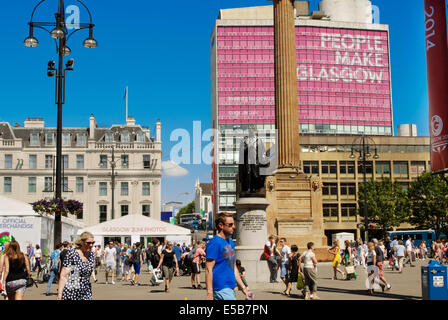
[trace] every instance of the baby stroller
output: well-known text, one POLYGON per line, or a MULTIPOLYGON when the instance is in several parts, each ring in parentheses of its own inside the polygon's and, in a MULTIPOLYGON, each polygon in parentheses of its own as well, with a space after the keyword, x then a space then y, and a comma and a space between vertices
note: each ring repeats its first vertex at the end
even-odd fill
POLYGON ((159 269, 153 269, 152 272, 150 282, 152 286, 157 286, 163 283, 163 275, 161 270, 159 269))

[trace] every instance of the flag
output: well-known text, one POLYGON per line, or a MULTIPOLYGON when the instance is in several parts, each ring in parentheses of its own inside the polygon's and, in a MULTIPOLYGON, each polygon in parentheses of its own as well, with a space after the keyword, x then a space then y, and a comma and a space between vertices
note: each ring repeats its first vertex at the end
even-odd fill
POLYGON ((128 94, 128 87, 126 87, 125 90, 124 97, 123 95, 123 100, 125 100, 128 94))

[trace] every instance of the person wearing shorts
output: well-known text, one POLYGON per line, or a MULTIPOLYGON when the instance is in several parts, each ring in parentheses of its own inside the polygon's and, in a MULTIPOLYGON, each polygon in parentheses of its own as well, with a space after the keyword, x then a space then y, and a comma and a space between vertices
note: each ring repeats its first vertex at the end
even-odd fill
POLYGON ((7 295, 9 300, 23 300, 24 293, 26 289, 27 277, 29 277, 31 272, 30 266, 28 260, 22 252, 21 252, 19 243, 16 241, 12 241, 8 246, 4 258, 5 272, 3 280, 2 287, 6 288, 7 295))
POLYGON ((135 247, 131 252, 131 258, 133 262, 134 274, 132 281, 131 279, 131 284, 134 285, 139 285, 138 280, 139 274, 140 276, 140 271, 141 265, 143 261, 142 254, 141 245, 138 241, 135 245, 135 247))
POLYGON ((112 282, 110 283, 115 284, 114 280, 116 265, 116 251, 114 247, 114 243, 111 241, 104 251, 104 256, 106 268, 106 274, 105 272, 106 278, 106 284, 109 284, 108 279, 109 273, 111 273, 112 282))
POLYGON ((192 263, 192 287, 196 289, 196 283, 198 289, 202 289, 202 287, 200 283, 200 266, 202 262, 206 255, 205 252, 205 243, 200 243, 196 250, 194 254, 194 257, 192 263))
POLYGON ((169 293, 169 290, 170 284, 173 278, 174 272, 174 265, 176 268, 177 272, 179 271, 177 258, 175 253, 172 249, 172 243, 168 241, 165 250, 163 250, 160 259, 157 269, 161 269, 160 268, 161 265, 162 267, 163 276, 165 280, 165 292, 169 293))

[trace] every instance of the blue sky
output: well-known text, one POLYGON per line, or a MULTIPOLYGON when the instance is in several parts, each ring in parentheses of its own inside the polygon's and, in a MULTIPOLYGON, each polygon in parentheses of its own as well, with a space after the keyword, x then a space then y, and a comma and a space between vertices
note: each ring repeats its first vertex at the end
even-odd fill
MULTIPOLYGON (((75 63, 75 71, 68 74, 63 120, 63 125, 69 127, 87 127, 90 114, 94 113, 100 127, 107 127, 125 122, 125 108, 123 97, 125 86, 129 86, 129 114, 135 117, 138 124, 149 126, 154 133, 157 119, 162 120, 163 160, 169 160, 169 153, 174 143, 169 141, 170 133, 177 128, 184 128, 191 132, 193 127, 193 121, 202 121, 202 131, 210 127, 210 34, 220 9, 247 6, 269 5, 266 0, 206 0, 194 2, 178 1, 100 1, 86 0, 96 25, 94 35, 100 46, 95 49, 82 48, 82 41, 88 36, 85 31, 78 32, 69 43, 75 63)), ((34 32, 40 43, 37 48, 28 48, 22 45, 28 31, 28 22, 33 8, 39 1, 23 1, 2 1, 0 5, 0 50, 1 54, 0 65, 0 121, 22 124, 26 117, 44 117, 47 126, 56 126, 56 107, 54 103, 54 78, 46 78, 46 67, 48 60, 56 58, 54 43, 42 29, 34 32)), ((393 103, 395 131, 398 124, 407 123, 417 123, 419 135, 428 135, 428 113, 426 79, 426 67, 423 2, 419 0, 404 1, 372 0, 380 9, 380 22, 390 26, 393 103)), ((194 198, 194 183, 197 177, 203 182, 210 182, 210 167, 205 165, 185 165, 189 173, 182 177, 162 177, 162 202, 178 200, 185 202, 194 198), (179 195, 184 192, 190 192, 189 196, 179 195)), ((57 8, 57 0, 47 0, 35 17, 35 21, 51 21, 57 8)), ((312 8, 316 11, 318 0, 312 0, 312 8)), ((81 12, 82 21, 87 18, 85 13, 81 12)), ((76 3, 67 0, 67 5, 76 3)))

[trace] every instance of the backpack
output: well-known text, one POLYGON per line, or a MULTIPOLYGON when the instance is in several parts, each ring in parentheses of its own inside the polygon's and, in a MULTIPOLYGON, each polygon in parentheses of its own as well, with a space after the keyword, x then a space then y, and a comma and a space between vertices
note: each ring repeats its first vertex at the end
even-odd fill
POLYGON ((157 266, 159 261, 160 261, 160 257, 158 253, 158 246, 154 246, 148 249, 148 258, 153 266, 157 266))
POLYGON ((133 250, 132 250, 131 254, 132 258, 132 261, 135 263, 140 263, 140 261, 141 249, 137 248, 133 250))
POLYGON ((193 261, 194 257, 194 255, 196 251, 197 248, 195 248, 191 250, 187 256, 187 258, 189 261, 193 261))

